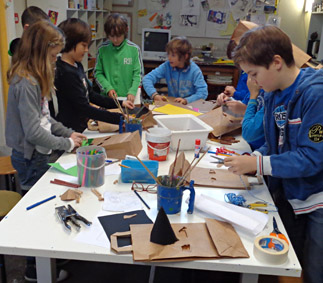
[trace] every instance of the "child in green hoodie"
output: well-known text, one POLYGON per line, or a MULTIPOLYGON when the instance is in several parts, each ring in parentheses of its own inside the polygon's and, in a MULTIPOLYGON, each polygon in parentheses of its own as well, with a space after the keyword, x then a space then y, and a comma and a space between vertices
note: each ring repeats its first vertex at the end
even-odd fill
POLYGON ((108 17, 104 25, 104 29, 108 40, 99 47, 97 57, 94 76, 97 83, 101 90, 101 94, 111 96, 119 97, 124 97, 133 103, 143 75, 143 64, 139 46, 127 39, 128 25, 126 18, 118 13, 116 13, 108 16, 108 17))

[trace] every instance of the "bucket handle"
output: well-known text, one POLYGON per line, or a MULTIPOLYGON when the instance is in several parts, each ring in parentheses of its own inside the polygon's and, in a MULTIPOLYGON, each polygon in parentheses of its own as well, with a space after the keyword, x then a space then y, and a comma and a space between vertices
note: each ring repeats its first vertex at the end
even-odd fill
POLYGON ((93 168, 95 167, 91 167, 85 166, 81 161, 80 163, 79 158, 77 158, 77 163, 81 165, 83 167, 89 170, 96 170, 100 169, 105 166, 105 161, 101 166, 97 167, 93 168))
POLYGON ((166 148, 160 149, 158 149, 153 147, 148 143, 147 142, 147 146, 154 150, 158 151, 162 151, 167 150, 170 146, 169 144, 166 148))

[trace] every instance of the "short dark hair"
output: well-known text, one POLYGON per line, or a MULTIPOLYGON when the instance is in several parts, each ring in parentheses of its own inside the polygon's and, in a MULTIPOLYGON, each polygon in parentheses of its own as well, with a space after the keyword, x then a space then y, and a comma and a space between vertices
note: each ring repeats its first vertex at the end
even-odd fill
POLYGON ((49 16, 41 9, 39 7, 33 6, 29 6, 31 7, 27 7, 22 14, 21 19, 22 26, 24 27, 26 24, 31 25, 40 20, 49 20, 49 16))
POLYGON ((107 37, 112 36, 118 36, 118 37, 123 35, 126 37, 127 37, 128 27, 128 22, 126 18, 118 13, 113 13, 115 14, 110 14, 107 18, 104 24, 104 30, 106 34, 107 37))
POLYGON ((172 52, 177 54, 179 58, 180 59, 184 57, 187 53, 189 55, 186 61, 185 60, 185 65, 188 66, 190 65, 190 60, 192 52, 192 46, 191 44, 186 37, 182 36, 181 37, 177 37, 171 40, 166 46, 166 51, 167 53, 172 52))
POLYGON ((270 65, 273 61, 275 55, 279 55, 285 62, 288 67, 295 65, 293 54, 292 45, 290 38, 279 28, 274 26, 267 25, 262 27, 257 27, 246 32, 242 37, 238 46, 234 49, 233 56, 234 63, 238 64, 245 62, 258 66, 262 66, 268 69, 270 65))
POLYGON ((91 35, 91 30, 88 24, 85 22, 77 18, 70 18, 60 23, 58 27, 63 31, 65 35, 65 39, 66 43, 64 48, 61 53, 65 53, 71 51, 71 50, 76 48, 76 45, 80 42, 86 42, 89 44, 91 40, 92 36, 91 35))

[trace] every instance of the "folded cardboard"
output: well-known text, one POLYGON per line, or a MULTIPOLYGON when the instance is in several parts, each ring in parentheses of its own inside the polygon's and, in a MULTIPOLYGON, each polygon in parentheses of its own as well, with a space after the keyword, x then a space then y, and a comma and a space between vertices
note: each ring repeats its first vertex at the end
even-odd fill
POLYGON ((140 136, 139 131, 135 131, 137 132, 119 134, 98 138, 94 138, 91 145, 95 145, 104 147, 108 158, 125 159, 125 155, 130 155, 137 156, 142 149, 142 145, 140 136))
POLYGON ((217 137, 230 132, 239 128, 241 128, 241 124, 242 118, 237 118, 226 113, 224 113, 222 107, 220 107, 198 117, 200 119, 213 128, 212 134, 217 137))
POLYGON ((237 258, 248 258, 249 256, 243 245, 239 236, 230 224, 213 219, 206 219, 206 223, 197 223, 171 224, 172 227, 178 241, 169 245, 161 245, 150 242, 150 237, 153 226, 152 224, 148 224, 130 225, 132 243, 133 257, 134 261, 186 261, 200 259, 213 259, 222 257, 237 258))

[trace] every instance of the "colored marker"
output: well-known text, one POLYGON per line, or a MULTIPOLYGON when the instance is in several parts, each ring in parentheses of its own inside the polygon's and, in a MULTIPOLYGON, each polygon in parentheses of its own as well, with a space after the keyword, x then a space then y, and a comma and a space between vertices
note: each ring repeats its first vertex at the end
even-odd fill
POLYGON ((134 190, 134 192, 142 202, 149 210, 150 208, 148 205, 142 198, 138 193, 138 192, 134 190))
POLYGON ((46 202, 55 198, 56 198, 56 195, 52 196, 36 203, 27 207, 26 210, 29 210, 46 202))

